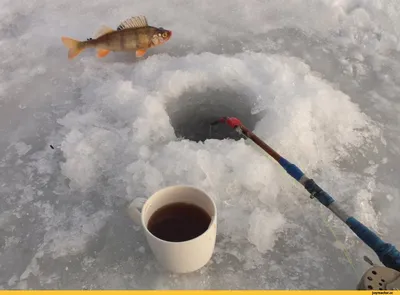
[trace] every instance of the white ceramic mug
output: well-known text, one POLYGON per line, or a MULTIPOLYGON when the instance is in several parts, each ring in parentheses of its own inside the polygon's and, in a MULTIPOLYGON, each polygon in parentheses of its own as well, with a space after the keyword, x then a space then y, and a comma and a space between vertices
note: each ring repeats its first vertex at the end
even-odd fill
POLYGON ((180 186, 172 186, 161 189, 147 199, 143 198, 137 198, 128 206, 128 213, 136 224, 143 227, 147 241, 158 262, 165 268, 170 271, 176 273, 187 273, 195 271, 206 265, 211 258, 214 250, 216 238, 217 226, 217 210, 214 201, 204 192, 194 187, 190 186, 178 185, 180 186), (157 210, 166 205, 178 202, 183 202, 199 206, 211 216, 211 222, 207 230, 199 236, 193 239, 181 242, 171 242, 160 239, 152 234, 147 227, 149 219, 157 210))

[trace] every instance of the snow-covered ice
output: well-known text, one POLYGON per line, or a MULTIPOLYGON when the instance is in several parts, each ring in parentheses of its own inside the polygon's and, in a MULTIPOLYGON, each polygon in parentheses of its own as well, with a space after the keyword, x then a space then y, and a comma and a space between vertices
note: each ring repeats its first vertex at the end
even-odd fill
POLYGON ((400 119, 400 2, 383 0, 288 0, 182 1, 88 1, 64 0, 18 1, 2 0, 0 12, 0 132, 0 289, 177 289, 353 289, 368 266, 361 258, 365 254, 377 259, 345 226, 314 200, 273 161, 244 139, 220 139, 233 133, 221 126, 210 130, 208 123, 220 116, 236 116, 289 160, 297 164, 349 210, 388 241, 400 247, 399 215, 400 119), (157 266, 140 229, 127 217, 126 206, 136 197, 148 196, 160 188, 175 184, 191 184, 203 189, 215 199, 219 212, 217 246, 211 262, 196 273, 173 276, 157 266), (93 50, 86 50, 74 60, 67 60, 67 50, 59 39, 63 35, 83 40, 91 36, 102 25, 116 26, 122 21, 134 15, 146 15, 150 24, 172 30, 174 35, 165 45, 149 50, 145 58, 137 59, 130 53, 112 53, 104 59, 97 59, 93 50), (343 248, 350 252, 351 265, 343 253, 343 248))

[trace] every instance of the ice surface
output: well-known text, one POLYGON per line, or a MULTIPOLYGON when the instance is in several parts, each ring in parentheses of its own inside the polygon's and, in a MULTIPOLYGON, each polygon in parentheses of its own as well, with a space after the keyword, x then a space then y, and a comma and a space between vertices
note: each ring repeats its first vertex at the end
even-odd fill
POLYGON ((398 182, 400 146, 399 112, 400 78, 400 1, 343 0, 271 1, 248 0, 226 1, 119 1, 117 5, 109 1, 4 1, 0 13, 0 51, 2 58, 0 72, 0 288, 91 289, 353 289, 367 266, 361 258, 364 253, 376 258, 346 227, 306 194, 279 166, 247 141, 230 139, 218 140, 226 131, 207 128, 208 121, 222 115, 236 115, 285 157, 298 165, 356 216, 391 242, 400 246, 400 234, 398 230, 400 199, 398 182), (183 183, 195 185, 207 192, 215 199, 219 212, 217 245, 212 261, 198 272, 186 275, 169 275, 156 264, 140 229, 133 224, 124 209, 137 196, 148 196, 164 186, 183 183), (115 27, 126 18, 139 14, 146 15, 150 24, 173 30, 173 37, 167 44, 149 51, 145 58, 139 59, 128 53, 112 53, 100 61, 90 49, 70 62, 60 39, 62 35, 83 39, 90 37, 103 24, 115 27), (342 249, 348 249, 354 269, 343 254, 342 249))

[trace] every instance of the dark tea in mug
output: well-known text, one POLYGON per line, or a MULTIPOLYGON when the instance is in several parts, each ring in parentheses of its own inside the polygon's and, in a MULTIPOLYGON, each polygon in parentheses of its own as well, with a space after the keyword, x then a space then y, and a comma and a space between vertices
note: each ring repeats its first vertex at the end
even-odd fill
POLYGON ((172 203, 158 209, 150 218, 147 225, 148 230, 155 236, 163 240, 171 242, 181 242, 193 239, 203 234, 208 228, 211 222, 211 217, 205 210, 198 206, 188 203, 179 202, 175 203, 172 203))

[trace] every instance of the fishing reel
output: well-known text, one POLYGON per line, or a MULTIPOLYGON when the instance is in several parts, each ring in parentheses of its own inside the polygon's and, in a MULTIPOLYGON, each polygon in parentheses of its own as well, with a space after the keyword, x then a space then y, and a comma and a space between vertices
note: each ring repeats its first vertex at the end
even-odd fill
POLYGON ((357 290, 400 290, 400 272, 388 267, 380 266, 375 264, 366 256, 364 256, 364 260, 372 266, 372 267, 367 270, 362 277, 359 282, 357 286, 357 290))

